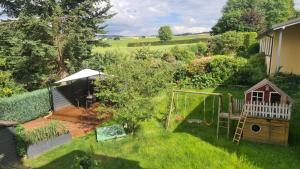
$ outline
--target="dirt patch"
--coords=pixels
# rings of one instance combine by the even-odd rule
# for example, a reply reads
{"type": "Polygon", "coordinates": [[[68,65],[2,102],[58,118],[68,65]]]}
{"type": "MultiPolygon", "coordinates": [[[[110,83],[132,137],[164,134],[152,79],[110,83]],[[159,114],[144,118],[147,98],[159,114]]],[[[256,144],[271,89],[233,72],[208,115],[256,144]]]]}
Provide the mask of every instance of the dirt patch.
{"type": "MultiPolygon", "coordinates": [[[[98,125],[94,124],[88,124],[64,121],[54,120],[57,121],[58,121],[65,125],[65,126],[70,132],[72,136],[72,138],[74,138],[83,136],[87,133],[95,129],[98,125]]],[[[45,125],[51,121],[52,121],[51,119],[43,118],[39,118],[37,119],[23,124],[26,130],[37,128],[45,125]]]]}

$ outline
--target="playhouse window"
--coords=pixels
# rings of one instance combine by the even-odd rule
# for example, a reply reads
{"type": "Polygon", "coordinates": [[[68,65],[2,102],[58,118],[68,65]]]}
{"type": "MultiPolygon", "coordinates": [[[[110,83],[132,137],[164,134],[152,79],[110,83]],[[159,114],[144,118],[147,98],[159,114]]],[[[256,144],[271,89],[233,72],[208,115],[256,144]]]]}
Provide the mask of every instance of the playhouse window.
{"type": "Polygon", "coordinates": [[[263,100],[263,92],[253,92],[252,95],[252,102],[262,102],[263,100]]]}
{"type": "Polygon", "coordinates": [[[252,132],[256,133],[260,132],[261,128],[259,125],[255,124],[254,123],[251,127],[252,132]]]}

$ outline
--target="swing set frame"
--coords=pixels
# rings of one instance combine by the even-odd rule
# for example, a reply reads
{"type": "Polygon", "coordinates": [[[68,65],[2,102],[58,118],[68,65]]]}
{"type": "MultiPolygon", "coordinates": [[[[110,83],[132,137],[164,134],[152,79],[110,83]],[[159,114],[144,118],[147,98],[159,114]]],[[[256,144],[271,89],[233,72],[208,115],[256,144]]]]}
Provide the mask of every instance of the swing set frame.
{"type": "MultiPolygon", "coordinates": [[[[170,105],[170,107],[166,122],[166,129],[168,129],[169,128],[172,112],[177,109],[175,101],[175,96],[177,93],[177,97],[179,93],[184,94],[201,95],[207,96],[205,97],[212,96],[214,96],[219,98],[218,111],[217,109],[218,117],[220,113],[223,112],[224,109],[223,104],[223,94],[219,93],[200,92],[189,91],[181,90],[173,90],[172,93],[172,97],[170,105]]],[[[207,125],[209,125],[211,124],[208,124],[206,121],[207,125]]],[[[206,98],[203,100],[205,101],[206,98]]],[[[204,106],[204,110],[205,111],[205,108],[204,106]]],[[[186,102],[185,105],[186,107],[186,102]]],[[[204,112],[204,114],[206,113],[204,112]]],[[[217,132],[218,134],[218,131],[217,132]]]]}

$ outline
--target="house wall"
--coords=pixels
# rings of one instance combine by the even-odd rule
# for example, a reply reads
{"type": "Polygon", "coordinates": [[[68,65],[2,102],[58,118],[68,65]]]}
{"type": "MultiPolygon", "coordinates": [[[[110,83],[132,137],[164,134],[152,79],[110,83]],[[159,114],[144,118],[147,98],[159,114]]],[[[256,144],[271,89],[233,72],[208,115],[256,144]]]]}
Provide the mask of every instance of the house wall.
{"type": "MultiPolygon", "coordinates": [[[[300,24],[294,26],[288,27],[284,30],[283,31],[281,52],[280,65],[282,67],[280,71],[286,73],[291,73],[295,74],[300,75],[300,65],[299,67],[300,59],[300,24]]],[[[279,41],[279,31],[276,31],[274,34],[273,50],[271,60],[270,74],[274,74],[276,72],[277,52],[279,41]]]]}
{"type": "MultiPolygon", "coordinates": [[[[267,85],[263,86],[253,91],[263,91],[264,93],[264,102],[269,102],[269,97],[271,92],[277,92],[271,87],[272,86],[267,85]],[[266,91],[267,87],[269,87],[269,88],[268,92],[267,89],[266,91]]],[[[246,103],[250,103],[251,101],[252,92],[248,92],[245,97],[246,99],[246,103]]]]}

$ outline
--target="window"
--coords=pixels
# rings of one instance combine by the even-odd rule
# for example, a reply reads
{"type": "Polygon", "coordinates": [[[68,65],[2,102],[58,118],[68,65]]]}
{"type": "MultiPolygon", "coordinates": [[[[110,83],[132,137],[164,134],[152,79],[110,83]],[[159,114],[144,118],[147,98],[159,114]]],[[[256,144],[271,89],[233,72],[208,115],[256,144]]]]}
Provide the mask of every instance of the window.
{"type": "Polygon", "coordinates": [[[263,102],[264,98],[263,100],[264,93],[259,91],[256,91],[252,92],[252,102],[263,102]]]}
{"type": "Polygon", "coordinates": [[[256,133],[260,132],[261,128],[259,125],[255,124],[254,123],[251,127],[252,132],[256,133]]]}
{"type": "Polygon", "coordinates": [[[281,95],[280,94],[275,92],[271,92],[270,95],[270,101],[272,104],[275,103],[280,103],[281,99],[281,95]]]}

